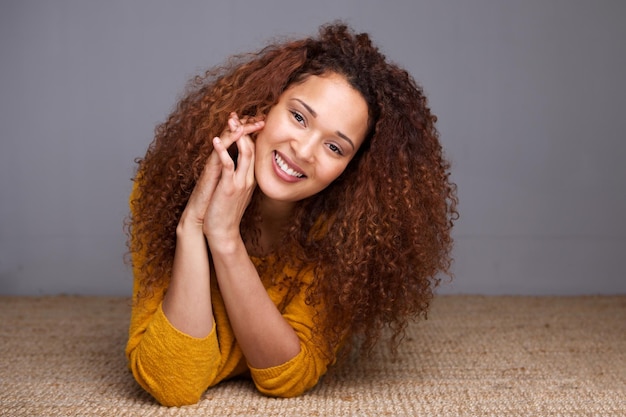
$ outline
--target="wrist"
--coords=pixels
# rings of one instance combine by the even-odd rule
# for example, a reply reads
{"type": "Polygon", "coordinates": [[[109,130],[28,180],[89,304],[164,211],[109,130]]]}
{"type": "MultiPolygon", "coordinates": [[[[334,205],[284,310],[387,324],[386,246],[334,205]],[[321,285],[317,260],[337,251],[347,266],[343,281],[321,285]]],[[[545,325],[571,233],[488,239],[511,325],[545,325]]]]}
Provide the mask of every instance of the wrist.
{"type": "Polygon", "coordinates": [[[203,235],[203,227],[202,223],[194,219],[190,218],[183,213],[183,215],[179,221],[176,228],[176,233],[177,237],[182,237],[192,235],[203,235]]]}
{"type": "Polygon", "coordinates": [[[222,234],[218,235],[216,234],[206,235],[207,240],[210,250],[214,257],[216,256],[223,257],[228,257],[236,254],[241,251],[246,252],[245,245],[239,233],[235,234],[222,234]]]}

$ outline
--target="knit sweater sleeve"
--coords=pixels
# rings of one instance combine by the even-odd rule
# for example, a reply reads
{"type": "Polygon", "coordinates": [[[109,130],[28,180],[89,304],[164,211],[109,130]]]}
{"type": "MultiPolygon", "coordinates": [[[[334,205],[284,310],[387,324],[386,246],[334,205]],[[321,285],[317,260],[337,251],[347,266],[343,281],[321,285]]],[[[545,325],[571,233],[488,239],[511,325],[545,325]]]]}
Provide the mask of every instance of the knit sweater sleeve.
{"type": "Polygon", "coordinates": [[[258,390],[265,395],[277,397],[291,397],[298,396],[316,385],[322,376],[326,373],[328,366],[332,364],[335,352],[330,353],[325,351],[314,339],[314,328],[313,318],[316,313],[314,308],[305,303],[306,293],[302,289],[291,301],[284,310],[283,316],[295,331],[300,341],[300,352],[294,358],[278,366],[262,369],[249,367],[252,378],[258,390]]]}
{"type": "Polygon", "coordinates": [[[177,406],[196,403],[215,378],[218,368],[215,364],[220,362],[220,354],[217,339],[215,325],[209,335],[204,338],[196,338],[181,332],[172,325],[162,311],[162,294],[136,302],[133,307],[126,351],[129,367],[136,381],[162,405],[177,406]]]}

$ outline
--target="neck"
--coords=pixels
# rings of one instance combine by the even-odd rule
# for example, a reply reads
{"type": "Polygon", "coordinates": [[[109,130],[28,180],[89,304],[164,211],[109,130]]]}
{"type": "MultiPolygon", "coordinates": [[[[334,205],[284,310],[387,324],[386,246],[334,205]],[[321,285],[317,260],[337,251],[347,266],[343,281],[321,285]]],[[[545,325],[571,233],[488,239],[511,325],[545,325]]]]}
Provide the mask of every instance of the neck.
{"type": "Polygon", "coordinates": [[[249,247],[249,252],[263,256],[273,252],[277,246],[281,243],[286,229],[290,224],[295,206],[295,203],[280,202],[268,199],[261,195],[258,204],[258,213],[261,219],[261,224],[259,225],[260,234],[258,244],[249,247]]]}
{"type": "Polygon", "coordinates": [[[293,214],[295,203],[287,202],[279,202],[262,197],[259,203],[259,212],[264,224],[270,224],[274,226],[282,227],[288,224],[293,214]]]}

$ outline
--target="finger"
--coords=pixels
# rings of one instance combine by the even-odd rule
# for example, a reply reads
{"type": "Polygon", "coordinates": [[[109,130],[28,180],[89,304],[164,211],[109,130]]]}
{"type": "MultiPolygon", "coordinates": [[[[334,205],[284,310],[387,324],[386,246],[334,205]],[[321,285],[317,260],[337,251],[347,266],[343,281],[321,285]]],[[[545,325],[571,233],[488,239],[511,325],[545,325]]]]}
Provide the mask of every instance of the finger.
{"type": "Polygon", "coordinates": [[[255,180],[255,170],[254,172],[255,164],[255,145],[253,141],[248,137],[250,136],[246,136],[238,141],[238,144],[241,143],[244,149],[239,151],[246,157],[245,166],[242,162],[241,169],[245,175],[246,183],[250,185],[254,184],[255,180]]]}
{"type": "Polygon", "coordinates": [[[224,129],[220,134],[219,137],[224,146],[228,149],[240,136],[240,132],[242,128],[242,124],[239,118],[235,112],[231,112],[229,116],[226,127],[224,129]]]}
{"type": "Polygon", "coordinates": [[[231,132],[235,132],[239,126],[243,124],[239,118],[236,112],[231,112],[229,116],[228,122],[228,126],[231,132]]]}
{"type": "Polygon", "coordinates": [[[221,171],[221,162],[219,156],[216,152],[211,152],[196,183],[194,189],[203,201],[208,201],[216,187],[221,171]]]}
{"type": "Polygon", "coordinates": [[[245,116],[242,120],[246,121],[244,122],[247,123],[252,124],[259,121],[263,121],[265,119],[263,115],[256,115],[254,116],[245,116]]]}
{"type": "Polygon", "coordinates": [[[264,128],[265,124],[264,120],[256,120],[252,122],[243,122],[247,119],[239,119],[235,113],[231,113],[231,116],[228,120],[227,127],[219,136],[222,143],[225,148],[230,149],[232,145],[238,141],[243,137],[258,131],[264,128]]]}
{"type": "Polygon", "coordinates": [[[253,165],[254,151],[255,151],[254,144],[249,136],[245,135],[240,138],[237,142],[238,152],[238,159],[237,170],[245,179],[250,166],[253,165]]]}
{"type": "Polygon", "coordinates": [[[240,126],[244,128],[244,134],[247,134],[257,130],[264,125],[264,117],[250,116],[244,116],[240,118],[234,111],[229,116],[228,125],[230,132],[236,132],[240,126]]]}
{"type": "Polygon", "coordinates": [[[193,189],[187,202],[185,210],[201,219],[216,189],[221,172],[219,165],[215,166],[210,166],[207,164],[204,168],[193,189]]]}
{"type": "Polygon", "coordinates": [[[230,156],[226,147],[222,141],[218,136],[213,139],[214,152],[217,156],[222,166],[222,176],[225,173],[233,173],[235,165],[233,160],[230,156]]]}
{"type": "Polygon", "coordinates": [[[233,141],[239,140],[239,132],[242,135],[246,135],[252,133],[261,129],[264,127],[264,121],[262,117],[259,118],[250,116],[246,116],[239,118],[237,114],[234,112],[230,114],[228,122],[230,132],[237,134],[237,138],[233,141]]]}
{"type": "Polygon", "coordinates": [[[259,120],[257,121],[251,122],[244,125],[243,126],[243,135],[248,135],[254,132],[261,130],[265,126],[265,122],[263,120],[259,120]]]}

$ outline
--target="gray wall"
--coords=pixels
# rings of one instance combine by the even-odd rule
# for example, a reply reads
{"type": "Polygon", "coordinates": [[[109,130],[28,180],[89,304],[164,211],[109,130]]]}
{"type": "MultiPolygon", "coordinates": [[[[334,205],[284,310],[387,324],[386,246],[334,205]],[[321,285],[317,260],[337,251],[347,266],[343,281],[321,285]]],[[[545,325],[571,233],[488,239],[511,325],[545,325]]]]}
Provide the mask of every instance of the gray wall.
{"type": "Polygon", "coordinates": [[[123,261],[125,238],[122,229],[135,157],[144,153],[156,124],[168,114],[189,77],[206,67],[222,62],[229,54],[256,49],[275,36],[313,34],[319,24],[341,17],[358,30],[370,32],[388,57],[406,67],[424,87],[438,116],[442,141],[454,165],[453,178],[458,183],[462,217],[456,229],[456,279],[440,289],[446,293],[573,294],[626,293],[626,163],[626,81],[626,3],[621,1],[526,0],[420,1],[327,0],[319,1],[191,1],[117,0],[97,1],[3,0],[0,11],[0,294],[130,294],[131,276],[123,261]]]}

